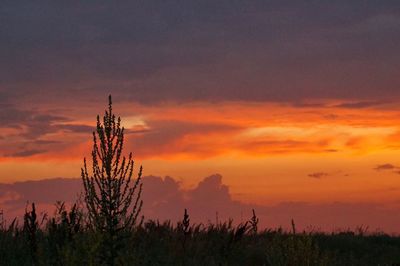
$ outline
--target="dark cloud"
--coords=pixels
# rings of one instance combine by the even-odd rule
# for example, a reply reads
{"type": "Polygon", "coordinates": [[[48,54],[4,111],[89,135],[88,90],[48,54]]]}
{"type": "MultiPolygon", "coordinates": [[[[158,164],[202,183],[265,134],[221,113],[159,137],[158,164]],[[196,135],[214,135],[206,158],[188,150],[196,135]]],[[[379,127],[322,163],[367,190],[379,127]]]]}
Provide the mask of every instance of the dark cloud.
{"type": "Polygon", "coordinates": [[[93,131],[94,127],[81,124],[71,123],[71,119],[61,115],[53,114],[53,112],[45,110],[41,111],[34,109],[28,109],[18,108],[11,104],[5,104],[0,112],[0,130],[3,130],[0,134],[0,144],[3,148],[0,152],[0,156],[15,157],[27,157],[38,154],[44,153],[56,147],[60,147],[65,144],[65,138],[57,139],[48,139],[48,137],[53,138],[58,133],[64,132],[73,133],[89,133],[93,131]]]}
{"type": "MultiPolygon", "coordinates": [[[[143,213],[147,219],[170,219],[175,222],[182,218],[184,208],[188,209],[192,222],[215,222],[217,218],[222,222],[232,217],[237,223],[251,217],[251,210],[255,209],[260,221],[260,227],[277,227],[290,228],[290,222],[293,218],[299,230],[306,229],[329,230],[355,228],[360,225],[369,226],[370,230],[380,229],[389,233],[398,232],[398,225],[400,221],[400,213],[398,209],[390,209],[374,203],[352,203],[338,202],[319,204],[303,202],[283,202],[272,206],[244,203],[233,200],[228,186],[223,184],[221,175],[216,174],[205,178],[193,189],[185,190],[176,179],[169,177],[148,176],[143,178],[143,213]]],[[[16,215],[22,215],[27,201],[33,201],[37,203],[39,211],[51,211],[51,206],[58,200],[71,203],[77,198],[82,186],[80,179],[68,179],[59,178],[36,181],[28,181],[11,184],[0,184],[0,203],[5,212],[7,219],[12,219],[16,215]]]]}
{"type": "Polygon", "coordinates": [[[387,102],[369,101],[366,101],[362,102],[356,102],[344,103],[336,105],[333,107],[343,108],[347,108],[351,109],[353,108],[357,109],[362,108],[366,108],[378,106],[386,103],[387,102]]]}
{"type": "MultiPolygon", "coordinates": [[[[47,111],[27,110],[17,108],[11,107],[4,108],[0,114],[0,129],[14,129],[13,131],[0,135],[0,142],[3,146],[3,150],[0,151],[0,155],[12,157],[25,157],[36,154],[43,153],[55,148],[61,148],[68,144],[68,137],[57,138],[57,133],[68,133],[70,137],[73,134],[89,134],[95,130],[95,127],[83,124],[75,123],[70,118],[63,116],[46,114],[47,111]]],[[[202,144],[198,144],[191,142],[180,143],[183,138],[193,136],[198,136],[210,134],[222,134],[236,132],[242,129],[241,127],[225,124],[201,122],[187,122],[176,120],[146,120],[146,125],[135,125],[124,130],[129,140],[128,148],[133,146],[139,155],[154,155],[156,149],[158,155],[170,154],[172,149],[178,152],[186,153],[211,154],[217,151],[215,145],[209,147],[202,144]]],[[[74,141],[79,142],[86,139],[76,136],[74,141]]]]}
{"type": "Polygon", "coordinates": [[[395,170],[400,168],[392,164],[386,163],[388,164],[384,164],[378,165],[373,169],[378,171],[387,170],[395,170]]]}
{"type": "Polygon", "coordinates": [[[387,164],[383,164],[377,165],[374,169],[374,170],[379,171],[391,171],[391,172],[396,174],[400,174],[400,167],[396,166],[392,164],[386,163],[387,164]]]}
{"type": "Polygon", "coordinates": [[[400,12],[396,1],[347,1],[341,0],[307,3],[296,1],[182,1],[121,1],[117,3],[104,1],[66,2],[62,4],[49,1],[30,2],[32,1],[2,1],[0,8],[1,25],[0,61],[0,90],[8,99],[33,98],[38,102],[52,100],[62,102],[69,98],[79,102],[101,99],[109,92],[128,101],[150,102],[171,100],[178,101],[204,100],[299,101],[310,98],[336,98],[363,100],[396,98],[400,96],[398,88],[400,84],[397,77],[400,59],[398,48],[400,41],[400,12]]]}
{"type": "Polygon", "coordinates": [[[147,218],[172,219],[176,220],[181,214],[183,209],[186,207],[185,204],[184,194],[180,186],[180,183],[174,179],[168,176],[164,178],[153,176],[149,176],[142,179],[144,188],[143,193],[143,200],[144,204],[143,209],[146,214],[147,218]]]}
{"type": "Polygon", "coordinates": [[[56,129],[55,124],[68,121],[68,119],[62,116],[48,114],[44,112],[39,112],[35,110],[31,109],[24,109],[16,107],[12,105],[7,105],[2,108],[0,115],[0,128],[12,128],[21,129],[20,135],[29,139],[35,139],[39,137],[48,133],[53,133],[56,129]]]}
{"type": "Polygon", "coordinates": [[[53,149],[53,150],[63,144],[62,141],[48,140],[35,139],[29,140],[19,139],[15,141],[8,140],[13,136],[6,136],[0,140],[3,149],[0,154],[6,157],[28,157],[39,154],[45,153],[53,149]]]}
{"type": "Polygon", "coordinates": [[[329,174],[325,172],[313,172],[315,173],[308,174],[308,177],[319,179],[325,177],[329,176],[329,174]]]}
{"type": "Polygon", "coordinates": [[[15,195],[15,197],[1,201],[6,205],[13,208],[24,207],[27,201],[50,204],[55,203],[57,200],[70,202],[75,200],[81,189],[81,180],[79,179],[53,178],[55,179],[46,179],[38,181],[30,181],[18,182],[11,184],[0,184],[0,199],[7,195],[15,195]]]}
{"type": "Polygon", "coordinates": [[[24,150],[9,154],[6,154],[6,157],[27,157],[45,152],[44,150],[29,149],[25,149],[27,150],[24,150]]]}
{"type": "Polygon", "coordinates": [[[340,150],[333,149],[326,149],[325,152],[334,153],[340,152],[338,151],[340,150]]]}
{"type": "Polygon", "coordinates": [[[218,219],[226,220],[231,217],[237,220],[243,211],[249,210],[250,206],[248,206],[232,199],[230,194],[229,187],[222,183],[222,175],[216,174],[205,178],[198,184],[196,188],[187,192],[187,195],[189,199],[188,203],[188,208],[193,214],[194,219],[198,221],[210,221],[215,222],[216,216],[216,212],[218,212],[218,219]]]}

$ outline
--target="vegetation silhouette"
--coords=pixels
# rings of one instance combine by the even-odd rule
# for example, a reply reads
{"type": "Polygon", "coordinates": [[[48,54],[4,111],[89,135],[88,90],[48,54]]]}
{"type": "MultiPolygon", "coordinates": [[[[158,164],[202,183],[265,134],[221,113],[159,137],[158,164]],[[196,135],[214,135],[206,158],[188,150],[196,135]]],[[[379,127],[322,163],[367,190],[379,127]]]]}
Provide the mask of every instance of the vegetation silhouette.
{"type": "Polygon", "coordinates": [[[85,159],[81,174],[84,192],[83,197],[69,208],[62,202],[56,202],[56,210],[52,216],[38,214],[35,203],[26,208],[22,227],[18,225],[18,220],[14,219],[8,226],[3,218],[4,213],[0,210],[0,265],[148,265],[291,265],[295,266],[326,265],[400,265],[400,237],[377,232],[372,234],[361,227],[356,232],[348,231],[339,231],[328,234],[315,231],[308,232],[296,230],[295,221],[291,221],[292,231],[285,231],[281,228],[260,230],[258,218],[254,209],[249,220],[234,226],[232,220],[220,222],[217,215],[215,224],[196,224],[191,221],[188,210],[184,210],[182,220],[175,224],[170,221],[147,220],[139,219],[142,206],[141,195],[142,187],[141,182],[142,168],[139,169],[137,178],[132,180],[134,163],[131,152],[127,158],[122,155],[124,132],[120,118],[113,115],[111,95],[108,108],[102,120],[98,116],[96,130],[93,134],[92,171],[90,175],[85,159]]]}
{"type": "Polygon", "coordinates": [[[112,98],[110,94],[109,99],[108,111],[107,109],[102,120],[97,115],[97,125],[96,130],[93,134],[92,165],[92,175],[88,172],[86,158],[84,160],[84,166],[81,170],[81,174],[84,190],[84,200],[86,205],[89,221],[89,226],[98,233],[101,239],[100,250],[101,259],[99,263],[105,262],[108,265],[114,265],[123,232],[131,229],[135,225],[143,203],[140,199],[142,188],[141,178],[142,176],[142,167],[141,165],[136,180],[132,179],[133,174],[134,162],[131,151],[127,158],[122,155],[124,140],[124,127],[121,126],[121,118],[114,115],[112,108],[112,98]]]}

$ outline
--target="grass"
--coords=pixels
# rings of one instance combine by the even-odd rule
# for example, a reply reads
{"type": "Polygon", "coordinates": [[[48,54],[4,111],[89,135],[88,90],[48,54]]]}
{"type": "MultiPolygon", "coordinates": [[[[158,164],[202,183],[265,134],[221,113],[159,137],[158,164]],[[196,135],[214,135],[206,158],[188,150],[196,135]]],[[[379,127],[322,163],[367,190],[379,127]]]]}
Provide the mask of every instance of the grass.
{"type": "MultiPolygon", "coordinates": [[[[291,265],[295,266],[310,265],[400,265],[400,237],[387,235],[382,233],[367,234],[364,230],[335,232],[330,234],[318,232],[296,232],[294,223],[290,232],[279,229],[258,231],[258,218],[254,215],[248,222],[235,226],[232,221],[216,224],[190,224],[189,216],[186,211],[182,221],[176,224],[170,222],[146,221],[120,233],[118,238],[105,240],[115,242],[119,251],[114,261],[114,265],[291,265]]],[[[59,203],[56,215],[39,222],[33,209],[26,212],[24,226],[19,226],[15,223],[0,230],[0,265],[102,265],[102,258],[107,252],[103,234],[94,231],[86,222],[84,213],[77,208],[67,211],[63,205],[59,203]]]]}

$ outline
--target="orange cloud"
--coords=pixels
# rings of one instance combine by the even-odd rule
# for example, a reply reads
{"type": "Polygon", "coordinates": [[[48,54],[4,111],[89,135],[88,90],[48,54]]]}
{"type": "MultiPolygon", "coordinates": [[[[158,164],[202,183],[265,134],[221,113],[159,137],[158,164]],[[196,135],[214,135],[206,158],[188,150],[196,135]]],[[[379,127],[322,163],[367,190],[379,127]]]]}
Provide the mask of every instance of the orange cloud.
{"type": "MultiPolygon", "coordinates": [[[[144,166],[145,174],[188,176],[183,182],[186,188],[198,181],[197,177],[212,172],[220,172],[230,177],[227,181],[235,194],[243,200],[267,203],[288,199],[295,201],[306,199],[312,202],[328,202],[332,199],[351,201],[374,200],[378,202],[388,202],[398,197],[398,191],[387,191],[398,184],[398,176],[390,172],[379,173],[379,180],[375,177],[378,173],[372,169],[383,162],[391,162],[398,166],[400,162],[395,160],[399,150],[398,133],[400,129],[398,125],[399,110],[392,106],[376,106],[365,108],[352,108],[338,107],[340,103],[335,101],[299,106],[280,104],[230,102],[212,103],[175,104],[167,103],[161,105],[115,104],[114,110],[121,115],[123,124],[126,128],[125,152],[133,151],[135,160],[144,166]],[[344,171],[352,175],[335,175],[317,180],[307,177],[316,170],[320,172],[333,173],[344,171]]],[[[96,112],[90,109],[80,114],[66,109],[53,117],[65,117],[60,121],[54,121],[46,125],[46,132],[35,131],[37,138],[28,138],[26,134],[20,136],[17,130],[10,128],[0,141],[2,145],[0,160],[0,180],[7,182],[19,180],[59,177],[79,177],[83,157],[90,159],[92,140],[90,128],[94,129],[96,112]]],[[[41,119],[40,124],[49,120],[41,119]]]]}
{"type": "MultiPolygon", "coordinates": [[[[123,124],[127,126],[127,147],[142,158],[186,158],[190,159],[208,158],[225,154],[241,154],[245,156],[268,156],[272,154],[293,154],[339,152],[343,151],[361,154],[384,149],[397,149],[398,133],[400,129],[397,125],[399,114],[399,110],[385,106],[377,108],[344,108],[348,106],[335,101],[316,105],[307,105],[300,107],[282,104],[250,103],[230,102],[214,104],[210,103],[170,104],[148,106],[124,104],[120,106],[123,124]]],[[[91,148],[90,128],[94,129],[94,121],[89,124],[90,119],[84,116],[66,119],[70,115],[66,113],[61,116],[43,116],[37,115],[38,125],[46,123],[46,130],[29,132],[22,136],[15,133],[15,129],[9,129],[2,141],[4,145],[1,156],[2,160],[28,157],[28,160],[57,159],[79,159],[91,148]],[[26,134],[39,137],[27,138],[26,134]]]]}

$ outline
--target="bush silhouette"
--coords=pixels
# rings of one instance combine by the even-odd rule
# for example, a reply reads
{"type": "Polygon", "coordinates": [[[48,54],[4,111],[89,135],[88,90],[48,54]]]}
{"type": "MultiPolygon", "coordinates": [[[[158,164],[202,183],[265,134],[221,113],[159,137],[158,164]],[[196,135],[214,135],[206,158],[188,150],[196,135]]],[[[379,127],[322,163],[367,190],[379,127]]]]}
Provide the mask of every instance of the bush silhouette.
{"type": "Polygon", "coordinates": [[[142,188],[141,178],[142,174],[142,167],[140,167],[136,180],[132,179],[134,163],[131,151],[128,157],[122,155],[124,140],[124,129],[121,125],[121,119],[113,114],[112,105],[112,99],[110,94],[109,99],[109,105],[102,120],[97,115],[97,125],[96,132],[93,132],[92,167],[92,174],[89,173],[87,166],[86,157],[84,160],[84,167],[80,170],[84,188],[84,198],[87,208],[90,225],[99,235],[101,239],[101,254],[108,265],[113,265],[118,251],[116,244],[120,242],[120,238],[124,231],[130,230],[136,223],[143,203],[140,199],[142,188]]]}

